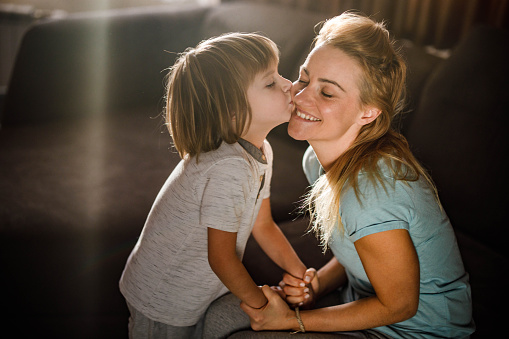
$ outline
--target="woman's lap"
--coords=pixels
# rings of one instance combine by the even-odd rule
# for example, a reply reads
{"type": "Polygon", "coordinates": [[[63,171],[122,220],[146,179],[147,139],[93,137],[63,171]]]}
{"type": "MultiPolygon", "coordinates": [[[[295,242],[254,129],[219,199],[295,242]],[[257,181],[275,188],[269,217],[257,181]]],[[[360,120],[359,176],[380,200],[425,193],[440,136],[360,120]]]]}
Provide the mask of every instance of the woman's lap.
{"type": "MultiPolygon", "coordinates": [[[[290,331],[263,331],[257,332],[250,329],[250,321],[248,316],[244,313],[240,307],[240,300],[232,294],[229,293],[217,299],[210,305],[204,318],[203,333],[203,338],[228,338],[237,339],[262,338],[266,339],[289,338],[296,338],[290,331]]],[[[386,338],[375,332],[356,331],[354,332],[328,333],[310,332],[306,332],[306,338],[321,339],[333,338],[346,339],[365,339],[386,338]]],[[[318,308],[336,305],[343,303],[345,295],[340,291],[335,291],[326,296],[318,301],[316,306],[318,308]]]]}
{"type": "Polygon", "coordinates": [[[250,329],[250,321],[248,316],[244,313],[240,307],[241,301],[234,294],[228,293],[223,296],[215,300],[209,307],[204,317],[203,332],[203,339],[214,338],[227,338],[234,333],[242,330],[246,330],[250,329]]]}

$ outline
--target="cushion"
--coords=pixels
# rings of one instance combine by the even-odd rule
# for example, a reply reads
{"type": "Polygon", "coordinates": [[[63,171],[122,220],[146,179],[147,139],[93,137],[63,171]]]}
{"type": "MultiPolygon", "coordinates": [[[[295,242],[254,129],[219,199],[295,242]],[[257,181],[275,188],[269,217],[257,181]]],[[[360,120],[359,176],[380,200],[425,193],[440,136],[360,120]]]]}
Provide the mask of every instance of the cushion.
{"type": "Polygon", "coordinates": [[[406,136],[408,127],[414,114],[413,110],[415,109],[418,104],[424,85],[435,67],[443,61],[443,59],[427,52],[425,48],[415,44],[408,40],[402,40],[397,42],[407,66],[407,77],[406,82],[407,94],[406,101],[407,105],[404,113],[398,117],[395,123],[395,127],[399,129],[406,136]]]}
{"type": "Polygon", "coordinates": [[[30,123],[102,113],[120,109],[145,106],[157,107],[164,95],[164,82],[165,72],[174,62],[176,55],[190,45],[195,45],[199,40],[196,22],[200,21],[207,9],[202,7],[182,10],[155,7],[151,9],[109,11],[101,15],[90,13],[70,15],[63,19],[52,20],[34,25],[24,36],[13,71],[6,99],[3,120],[3,124],[30,123]]]}
{"type": "Polygon", "coordinates": [[[506,130],[509,116],[509,64],[506,57],[509,51],[509,34],[505,31],[490,27],[480,26],[473,30],[459,44],[450,57],[437,68],[427,82],[418,106],[408,128],[408,140],[419,159],[429,168],[438,188],[443,205],[451,220],[454,227],[499,251],[504,251],[505,240],[502,236],[506,225],[505,211],[509,187],[503,165],[508,155],[506,130]]]}
{"type": "Polygon", "coordinates": [[[261,4],[233,3],[226,3],[218,7],[213,8],[207,15],[204,22],[202,36],[207,37],[215,36],[222,33],[235,31],[246,32],[260,32],[272,39],[279,46],[281,53],[280,66],[279,68],[281,75],[293,81],[297,79],[298,69],[303,60],[310,50],[311,43],[315,35],[314,26],[328,16],[324,14],[315,14],[286,7],[261,4]]]}

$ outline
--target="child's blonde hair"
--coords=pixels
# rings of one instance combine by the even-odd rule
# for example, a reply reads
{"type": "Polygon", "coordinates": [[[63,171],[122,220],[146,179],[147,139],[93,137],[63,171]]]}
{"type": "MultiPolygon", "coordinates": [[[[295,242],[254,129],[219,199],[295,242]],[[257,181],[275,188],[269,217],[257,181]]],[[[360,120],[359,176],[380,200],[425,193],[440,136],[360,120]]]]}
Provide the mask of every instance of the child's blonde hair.
{"type": "Polygon", "coordinates": [[[202,41],[194,48],[190,48],[180,55],[169,74],[166,102],[166,121],[175,146],[181,157],[190,156],[199,156],[199,154],[217,149],[223,141],[230,144],[237,142],[251,121],[251,111],[247,97],[247,89],[257,74],[279,62],[279,51],[275,43],[267,37],[254,33],[230,33],[202,41]]]}

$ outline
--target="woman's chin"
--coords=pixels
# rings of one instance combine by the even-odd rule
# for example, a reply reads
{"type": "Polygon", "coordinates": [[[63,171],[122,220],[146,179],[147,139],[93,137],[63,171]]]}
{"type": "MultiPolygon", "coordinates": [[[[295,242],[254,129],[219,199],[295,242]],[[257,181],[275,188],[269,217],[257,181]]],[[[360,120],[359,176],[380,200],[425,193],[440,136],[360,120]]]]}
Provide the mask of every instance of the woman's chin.
{"type": "Polygon", "coordinates": [[[301,141],[306,140],[305,134],[301,132],[304,132],[299,128],[298,128],[292,124],[292,120],[290,120],[287,130],[289,136],[296,140],[297,140],[301,141]]]}

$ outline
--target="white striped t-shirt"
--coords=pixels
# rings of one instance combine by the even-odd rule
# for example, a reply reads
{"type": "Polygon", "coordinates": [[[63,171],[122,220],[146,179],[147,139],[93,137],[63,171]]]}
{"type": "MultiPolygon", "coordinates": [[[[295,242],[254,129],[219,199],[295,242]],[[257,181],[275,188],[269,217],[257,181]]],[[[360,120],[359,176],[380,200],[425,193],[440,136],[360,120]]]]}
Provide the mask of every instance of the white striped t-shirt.
{"type": "Polygon", "coordinates": [[[120,290],[128,302],[139,311],[153,320],[175,326],[190,326],[196,323],[213,300],[228,291],[209,266],[207,254],[207,227],[230,232],[237,232],[237,255],[242,259],[245,247],[261,205],[262,200],[269,197],[272,171],[272,150],[269,143],[265,141],[261,151],[254,146],[245,142],[230,144],[223,143],[217,150],[201,154],[197,163],[194,157],[181,160],[164,184],[153,205],[139,239],[128,260],[120,281],[120,290]]]}

